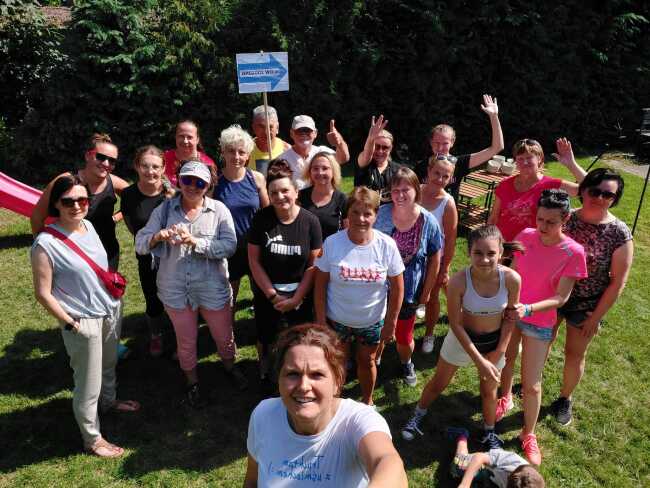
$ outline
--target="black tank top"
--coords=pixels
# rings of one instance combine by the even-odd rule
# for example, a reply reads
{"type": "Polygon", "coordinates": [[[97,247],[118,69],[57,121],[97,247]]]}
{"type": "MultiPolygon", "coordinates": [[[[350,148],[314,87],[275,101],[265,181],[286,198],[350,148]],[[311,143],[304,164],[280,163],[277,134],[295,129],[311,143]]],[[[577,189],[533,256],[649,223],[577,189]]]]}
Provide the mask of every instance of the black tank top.
{"type": "Polygon", "coordinates": [[[110,268],[117,269],[119,262],[119,245],[115,231],[116,224],[113,220],[114,206],[117,200],[110,175],[107,179],[106,187],[100,192],[92,195],[88,211],[87,218],[93,225],[106,251],[110,268]]]}

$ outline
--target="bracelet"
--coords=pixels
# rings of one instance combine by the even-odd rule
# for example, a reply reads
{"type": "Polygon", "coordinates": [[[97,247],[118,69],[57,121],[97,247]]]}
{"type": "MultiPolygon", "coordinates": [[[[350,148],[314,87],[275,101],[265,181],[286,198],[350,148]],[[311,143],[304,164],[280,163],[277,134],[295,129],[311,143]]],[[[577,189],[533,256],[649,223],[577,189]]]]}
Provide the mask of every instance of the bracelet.
{"type": "Polygon", "coordinates": [[[528,317],[532,315],[533,314],[532,305],[530,304],[525,304],[524,307],[524,317],[528,317]]]}

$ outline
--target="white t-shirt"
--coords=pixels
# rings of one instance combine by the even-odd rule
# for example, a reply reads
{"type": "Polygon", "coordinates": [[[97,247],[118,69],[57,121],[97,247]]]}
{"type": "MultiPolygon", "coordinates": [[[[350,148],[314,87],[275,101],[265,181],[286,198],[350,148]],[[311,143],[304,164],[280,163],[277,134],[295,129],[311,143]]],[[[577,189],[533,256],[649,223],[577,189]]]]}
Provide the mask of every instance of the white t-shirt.
{"type": "Polygon", "coordinates": [[[509,475],[520,466],[528,464],[527,461],[515,453],[501,449],[491,449],[488,453],[490,464],[486,466],[490,473],[490,479],[498,488],[506,488],[509,475]]]}
{"type": "Polygon", "coordinates": [[[397,246],[392,238],[378,231],[373,231],[373,239],[368,245],[357,245],[350,241],[347,230],[344,229],[332,235],[325,240],[322,254],[314,263],[321,271],[329,273],[329,281],[327,291],[327,315],[329,319],[349,327],[360,328],[368,327],[382,320],[386,314],[388,285],[387,278],[396,276],[403,272],[405,268],[397,246]]]}
{"type": "Polygon", "coordinates": [[[364,463],[358,453],[358,444],[363,437],[372,432],[384,432],[390,437],[390,431],[384,418],[372,408],[350,399],[342,399],[334,417],[321,433],[309,436],[296,434],[289,425],[286,409],[280,398],[270,398],[262,401],[252,412],[249,424],[247,443],[248,452],[258,463],[258,486],[274,488],[309,486],[340,488],[366,487],[369,481],[364,463]]]}
{"type": "Polygon", "coordinates": [[[307,158],[303,158],[291,147],[280,155],[277,159],[284,159],[288,162],[293,173],[293,179],[296,183],[298,190],[300,190],[308,186],[308,182],[302,178],[306,166],[317,153],[322,152],[326,152],[332,154],[336,152],[327,146],[318,146],[312,145],[307,158]]]}

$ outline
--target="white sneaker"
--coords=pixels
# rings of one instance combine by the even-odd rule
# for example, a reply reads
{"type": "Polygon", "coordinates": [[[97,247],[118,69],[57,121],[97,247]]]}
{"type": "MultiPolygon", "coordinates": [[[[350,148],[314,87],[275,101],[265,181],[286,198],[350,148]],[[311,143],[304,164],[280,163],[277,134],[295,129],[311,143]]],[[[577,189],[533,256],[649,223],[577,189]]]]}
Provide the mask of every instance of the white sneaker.
{"type": "Polygon", "coordinates": [[[434,348],[435,340],[434,336],[430,335],[432,336],[425,335],[423,339],[422,346],[422,352],[425,353],[432,353],[434,348]]]}
{"type": "Polygon", "coordinates": [[[416,310],[416,318],[420,320],[424,318],[426,314],[426,306],[424,305],[419,305],[416,310]]]}

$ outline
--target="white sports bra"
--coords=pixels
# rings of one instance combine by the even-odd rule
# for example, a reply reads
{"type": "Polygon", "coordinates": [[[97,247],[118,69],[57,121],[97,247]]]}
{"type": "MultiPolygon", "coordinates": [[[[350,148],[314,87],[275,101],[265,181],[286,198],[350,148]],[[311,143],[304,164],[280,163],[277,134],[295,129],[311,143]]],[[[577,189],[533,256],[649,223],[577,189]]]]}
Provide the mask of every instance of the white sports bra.
{"type": "Polygon", "coordinates": [[[485,316],[491,316],[501,314],[506,307],[508,302],[508,291],[505,285],[505,280],[504,273],[500,265],[498,268],[499,278],[499,288],[497,294],[491,297],[481,297],[474,289],[471,277],[470,267],[465,267],[466,283],[466,289],[463,296],[462,305],[463,311],[472,315],[485,316]]]}

